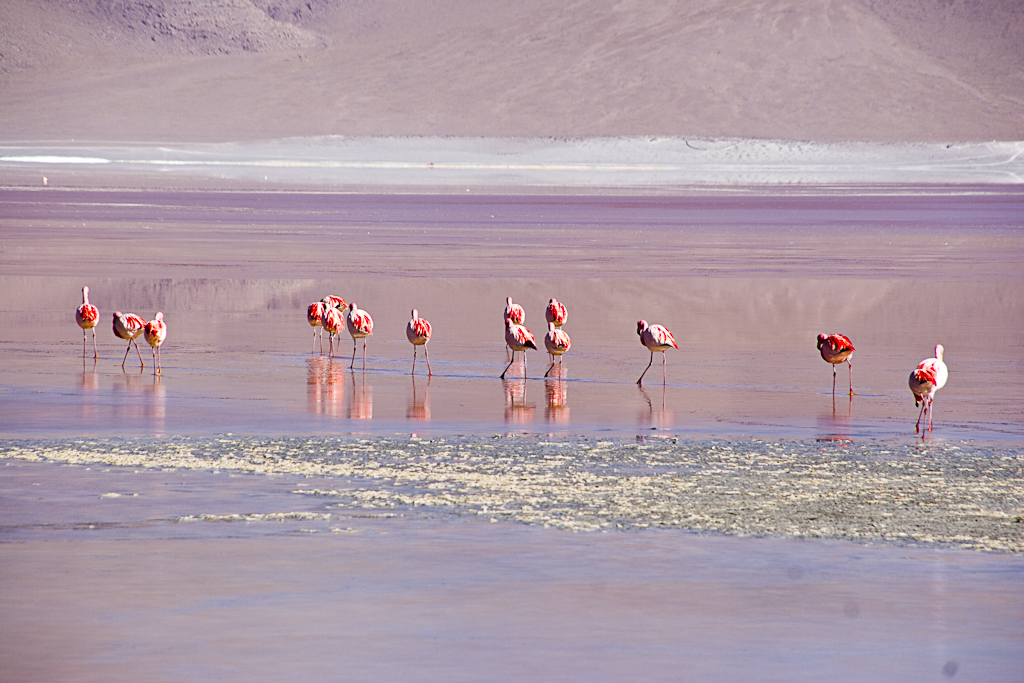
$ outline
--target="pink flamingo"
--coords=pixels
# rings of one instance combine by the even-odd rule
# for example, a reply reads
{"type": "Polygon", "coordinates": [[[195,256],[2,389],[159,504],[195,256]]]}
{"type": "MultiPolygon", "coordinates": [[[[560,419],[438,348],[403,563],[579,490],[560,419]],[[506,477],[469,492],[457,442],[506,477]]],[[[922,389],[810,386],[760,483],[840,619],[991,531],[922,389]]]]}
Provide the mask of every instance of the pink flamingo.
{"type": "Polygon", "coordinates": [[[679,349],[671,332],[666,328],[660,325],[649,326],[645,320],[639,320],[637,324],[637,332],[643,345],[652,352],[649,364],[636,383],[640,386],[644,376],[653,363],[653,352],[663,352],[663,383],[667,383],[667,371],[666,366],[667,362],[664,353],[669,347],[679,349]]]}
{"type": "Polygon", "coordinates": [[[504,323],[510,321],[514,324],[519,325],[523,325],[525,318],[525,312],[522,306],[513,303],[512,297],[507,297],[506,302],[506,307],[504,311],[503,319],[504,323]]]}
{"type": "Polygon", "coordinates": [[[322,319],[327,307],[323,301],[318,301],[309,305],[307,309],[307,321],[313,328],[313,346],[310,353],[315,353],[318,330],[320,334],[320,351],[322,354],[322,334],[323,328],[322,319]]]}
{"type": "Polygon", "coordinates": [[[922,415],[927,414],[927,430],[932,430],[932,406],[935,393],[944,386],[948,378],[948,369],[942,359],[944,351],[944,347],[940,344],[935,346],[935,357],[922,360],[909,377],[908,383],[915,399],[915,408],[920,404],[921,408],[915,429],[915,433],[921,432],[920,427],[922,415]]]}
{"type": "Polygon", "coordinates": [[[559,366],[561,366],[561,355],[568,351],[571,346],[571,341],[566,332],[556,328],[556,322],[552,321],[548,323],[548,331],[545,337],[544,341],[547,351],[551,358],[551,365],[544,376],[547,377],[551,371],[555,366],[555,358],[557,355],[559,362],[559,366]]]}
{"type": "Polygon", "coordinates": [[[846,336],[838,334],[826,335],[821,333],[817,337],[817,346],[823,359],[833,365],[833,396],[835,392],[836,376],[836,365],[846,362],[849,366],[850,396],[854,395],[852,387],[852,364],[849,360],[855,350],[851,342],[846,336]]]}
{"type": "Polygon", "coordinates": [[[85,285],[82,289],[83,303],[76,309],[75,316],[76,322],[83,331],[83,358],[86,354],[87,330],[92,328],[94,343],[94,359],[98,359],[98,354],[95,328],[99,320],[99,313],[98,308],[89,302],[89,287],[85,285]]]}
{"type": "Polygon", "coordinates": [[[432,372],[429,364],[429,357],[426,344],[430,340],[431,332],[431,324],[426,320],[418,317],[418,312],[416,308],[411,310],[412,319],[408,322],[406,330],[407,338],[414,347],[414,361],[411,374],[415,374],[415,369],[417,350],[418,346],[423,346],[428,368],[428,376],[432,376],[432,372]]]}
{"type": "Polygon", "coordinates": [[[528,349],[537,349],[535,339],[533,335],[528,329],[521,325],[513,323],[511,319],[506,319],[505,324],[505,338],[507,346],[512,350],[512,359],[499,378],[504,379],[508,369],[514,361],[514,355],[516,351],[520,351],[524,352],[524,378],[527,372],[525,351],[528,349]]]}
{"type": "Polygon", "coordinates": [[[163,319],[163,312],[158,312],[153,320],[146,323],[143,329],[144,338],[152,347],[155,365],[155,374],[162,373],[160,349],[167,336],[167,326],[163,319]]]}
{"type": "Polygon", "coordinates": [[[344,314],[339,310],[330,306],[325,306],[321,321],[322,326],[329,334],[330,349],[329,353],[329,357],[334,357],[333,340],[336,335],[339,336],[339,347],[340,345],[340,334],[344,324],[344,314]]]}
{"type": "Polygon", "coordinates": [[[347,303],[342,297],[334,295],[328,295],[321,300],[325,305],[333,307],[343,311],[348,307],[347,303]]]}
{"type": "Polygon", "coordinates": [[[125,356],[122,363],[122,367],[124,367],[128,354],[133,344],[134,344],[140,359],[141,367],[146,367],[136,341],[137,337],[143,334],[146,322],[142,317],[135,314],[124,314],[119,311],[115,311],[113,318],[113,332],[117,337],[128,341],[128,345],[125,356]]]}
{"type": "Polygon", "coordinates": [[[567,320],[567,311],[566,307],[555,299],[551,298],[545,312],[545,318],[548,323],[553,323],[558,327],[563,326],[567,320]]]}
{"type": "Polygon", "coordinates": [[[358,309],[356,302],[351,302],[349,306],[346,322],[347,329],[353,340],[353,354],[350,369],[354,368],[354,362],[357,346],[356,339],[364,339],[363,368],[365,371],[366,355],[366,344],[365,337],[372,335],[373,323],[371,316],[366,311],[358,309]]]}

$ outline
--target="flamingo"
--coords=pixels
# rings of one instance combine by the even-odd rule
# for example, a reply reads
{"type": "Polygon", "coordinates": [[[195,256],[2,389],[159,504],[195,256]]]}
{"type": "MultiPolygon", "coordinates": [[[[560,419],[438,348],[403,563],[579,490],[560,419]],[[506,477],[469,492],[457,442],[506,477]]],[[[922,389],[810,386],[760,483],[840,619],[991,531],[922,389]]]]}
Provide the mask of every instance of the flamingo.
{"type": "Polygon", "coordinates": [[[523,325],[525,318],[525,312],[521,305],[513,304],[512,297],[507,297],[506,302],[506,307],[504,313],[503,320],[506,322],[511,320],[512,323],[518,325],[523,325]]]}
{"type": "Polygon", "coordinates": [[[128,345],[125,356],[122,363],[123,368],[133,343],[134,344],[140,359],[141,367],[146,367],[140,352],[136,341],[137,337],[143,334],[146,322],[142,317],[135,314],[124,314],[117,310],[113,315],[113,332],[117,337],[128,341],[128,345]]]}
{"type": "Polygon", "coordinates": [[[561,366],[561,355],[568,351],[571,346],[571,341],[566,332],[556,328],[556,322],[550,321],[548,324],[548,331],[545,337],[544,342],[548,353],[551,357],[551,365],[544,376],[547,377],[555,365],[555,357],[559,356],[559,366],[561,366]]]}
{"type": "Polygon", "coordinates": [[[909,377],[908,383],[915,399],[915,408],[920,404],[921,408],[915,429],[915,433],[920,432],[920,426],[922,415],[927,414],[927,430],[932,430],[932,406],[935,393],[944,386],[948,378],[948,369],[942,359],[944,350],[943,346],[940,344],[935,346],[935,357],[922,360],[909,377]]]}
{"type": "Polygon", "coordinates": [[[514,355],[516,351],[524,351],[524,378],[526,374],[526,360],[525,351],[528,349],[537,349],[535,339],[533,335],[528,329],[521,325],[513,323],[511,319],[506,319],[505,324],[505,338],[507,346],[512,350],[512,359],[499,378],[504,379],[508,369],[514,361],[514,355]]]}
{"type": "Polygon", "coordinates": [[[87,330],[92,328],[94,343],[94,359],[98,358],[95,327],[99,321],[99,313],[98,308],[89,302],[89,287],[85,285],[82,289],[83,303],[76,309],[75,316],[76,322],[83,331],[83,358],[86,353],[87,330]]]}
{"type": "Polygon", "coordinates": [[[426,345],[430,338],[431,334],[431,324],[426,320],[418,317],[418,312],[416,308],[411,310],[412,319],[408,322],[406,330],[407,338],[414,347],[414,361],[411,374],[415,374],[415,365],[416,361],[417,347],[423,346],[428,368],[428,377],[433,375],[429,363],[429,357],[426,345]]]}
{"type": "Polygon", "coordinates": [[[363,369],[365,370],[366,352],[366,344],[365,337],[372,335],[373,323],[371,316],[366,311],[358,309],[356,302],[351,302],[349,306],[346,322],[347,329],[353,340],[353,354],[350,369],[354,368],[354,362],[357,346],[356,339],[364,339],[363,369]]]}
{"type": "Polygon", "coordinates": [[[322,354],[322,334],[323,328],[322,323],[322,319],[327,307],[327,306],[322,300],[309,305],[307,309],[307,321],[313,328],[313,345],[311,353],[315,352],[318,328],[320,328],[320,350],[322,354]]]}
{"type": "Polygon", "coordinates": [[[817,346],[823,359],[833,365],[833,395],[835,394],[836,374],[836,365],[846,362],[849,366],[850,382],[850,396],[854,395],[852,387],[852,364],[849,360],[855,350],[851,342],[846,336],[838,334],[826,335],[820,333],[817,337],[817,346]]]}
{"type": "Polygon", "coordinates": [[[334,336],[338,335],[340,344],[340,335],[344,322],[344,314],[339,310],[330,306],[325,306],[323,315],[321,319],[321,323],[323,327],[329,334],[330,349],[329,354],[330,358],[334,356],[333,345],[334,336]]]}
{"type": "Polygon", "coordinates": [[[561,327],[567,320],[567,311],[566,307],[555,299],[551,298],[545,312],[545,318],[548,323],[554,323],[557,327],[561,327]]]}
{"type": "MultiPolygon", "coordinates": [[[[664,352],[671,347],[679,349],[671,332],[666,328],[660,325],[649,326],[645,320],[638,320],[637,325],[637,332],[643,345],[652,352],[649,364],[636,383],[641,386],[642,379],[653,362],[653,352],[664,352]]],[[[666,358],[663,354],[663,383],[667,383],[666,358]]]]}
{"type": "Polygon", "coordinates": [[[332,306],[342,311],[348,307],[347,302],[342,297],[334,295],[327,295],[321,301],[327,306],[332,306]]]}
{"type": "Polygon", "coordinates": [[[154,374],[158,374],[162,373],[160,354],[160,347],[165,340],[167,335],[167,326],[163,319],[163,312],[158,312],[153,320],[146,323],[143,329],[144,339],[152,346],[155,366],[154,374]]]}

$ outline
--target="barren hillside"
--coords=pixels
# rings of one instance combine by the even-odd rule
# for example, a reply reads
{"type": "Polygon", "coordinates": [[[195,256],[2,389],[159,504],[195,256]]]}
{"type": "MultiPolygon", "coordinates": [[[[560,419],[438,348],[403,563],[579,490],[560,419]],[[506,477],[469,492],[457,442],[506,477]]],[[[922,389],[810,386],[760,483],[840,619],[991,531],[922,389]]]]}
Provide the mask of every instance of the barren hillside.
{"type": "Polygon", "coordinates": [[[326,134],[359,135],[566,136],[673,135],[835,140],[1024,140],[1024,3],[959,0],[790,0],[699,0],[655,3],[636,0],[528,0],[488,2],[469,0],[305,0],[8,0],[0,5],[0,140],[220,141],[326,134]]]}

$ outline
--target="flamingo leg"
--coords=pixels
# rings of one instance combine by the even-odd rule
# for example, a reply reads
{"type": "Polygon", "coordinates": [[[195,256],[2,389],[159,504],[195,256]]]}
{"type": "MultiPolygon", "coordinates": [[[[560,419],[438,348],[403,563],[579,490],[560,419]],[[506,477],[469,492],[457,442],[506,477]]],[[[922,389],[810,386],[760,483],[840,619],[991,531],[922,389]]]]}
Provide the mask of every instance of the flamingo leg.
{"type": "Polygon", "coordinates": [[[916,424],[915,425],[915,433],[920,433],[920,425],[921,419],[926,407],[926,399],[922,399],[921,404],[921,408],[919,412],[919,416],[916,424]]]}
{"type": "Polygon", "coordinates": [[[425,356],[428,368],[428,377],[432,377],[432,371],[430,367],[428,350],[426,345],[424,345],[424,348],[425,356]]]}
{"type": "Polygon", "coordinates": [[[95,326],[93,329],[94,352],[94,359],[98,359],[98,355],[97,344],[95,326]]]}
{"type": "Polygon", "coordinates": [[[513,350],[512,355],[512,359],[508,364],[501,374],[500,377],[501,379],[505,379],[505,375],[507,371],[511,366],[514,361],[514,354],[515,352],[513,350]]]}
{"type": "Polygon", "coordinates": [[[644,377],[647,371],[651,366],[653,363],[653,352],[652,350],[649,364],[640,377],[637,382],[638,385],[641,385],[643,377],[644,377]]]}
{"type": "Polygon", "coordinates": [[[417,348],[414,344],[414,359],[411,373],[409,374],[414,375],[415,373],[415,369],[417,352],[417,348]]]}
{"type": "Polygon", "coordinates": [[[363,369],[365,372],[366,358],[366,349],[367,343],[364,337],[363,359],[363,369]]]}
{"type": "Polygon", "coordinates": [[[846,361],[849,367],[850,390],[850,396],[851,396],[855,395],[853,390],[852,383],[852,364],[850,361],[846,361]]]}
{"type": "Polygon", "coordinates": [[[83,327],[83,357],[84,359],[86,355],[87,341],[87,333],[85,329],[83,327]]]}
{"type": "Polygon", "coordinates": [[[832,391],[834,397],[835,392],[836,380],[836,369],[834,363],[833,366],[833,386],[832,391]]]}
{"type": "Polygon", "coordinates": [[[667,385],[667,354],[663,353],[663,385],[667,385]]]}
{"type": "Polygon", "coordinates": [[[524,374],[524,378],[526,378],[528,374],[527,359],[528,358],[525,349],[523,352],[524,374]]]}
{"type": "Polygon", "coordinates": [[[132,343],[133,340],[129,339],[124,358],[122,363],[122,367],[123,369],[126,362],[127,356],[131,349],[132,343]]]}
{"type": "Polygon", "coordinates": [[[145,364],[138,346],[137,341],[133,339],[131,343],[135,345],[136,350],[140,360],[141,365],[144,369],[145,365],[145,364]]]}
{"type": "Polygon", "coordinates": [[[322,340],[322,335],[323,329],[321,326],[319,329],[320,347],[320,351],[321,355],[323,353],[322,340]]]}
{"type": "Polygon", "coordinates": [[[928,403],[928,430],[931,431],[932,429],[933,407],[933,398],[930,397],[928,403]]]}
{"type": "Polygon", "coordinates": [[[545,372],[544,377],[548,377],[555,364],[554,360],[554,356],[550,354],[548,355],[551,355],[552,361],[551,359],[551,364],[547,371],[545,372]]]}
{"type": "Polygon", "coordinates": [[[351,361],[350,365],[350,369],[354,369],[354,360],[356,355],[357,349],[357,343],[355,338],[353,336],[353,352],[351,361]]]}

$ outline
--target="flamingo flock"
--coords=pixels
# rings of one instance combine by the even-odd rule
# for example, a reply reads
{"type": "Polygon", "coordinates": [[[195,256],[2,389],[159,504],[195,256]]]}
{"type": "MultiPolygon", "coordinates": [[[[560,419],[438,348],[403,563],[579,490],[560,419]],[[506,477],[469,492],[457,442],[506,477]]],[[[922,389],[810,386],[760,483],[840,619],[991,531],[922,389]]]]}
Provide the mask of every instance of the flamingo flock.
{"type": "MultiPolygon", "coordinates": [[[[339,296],[329,295],[307,306],[307,322],[313,329],[313,344],[311,352],[315,353],[319,335],[320,350],[323,354],[323,331],[328,332],[330,357],[335,357],[334,339],[344,328],[353,340],[353,349],[350,368],[354,368],[359,339],[363,339],[363,370],[366,366],[366,338],[373,334],[373,320],[368,312],[339,296]]],[[[948,369],[943,360],[943,345],[935,346],[935,356],[921,361],[909,377],[908,384],[920,412],[914,432],[932,431],[933,426],[933,406],[935,393],[947,383],[948,369]]],[[[142,367],[146,366],[136,340],[141,335],[151,347],[155,374],[162,373],[161,348],[167,337],[167,326],[161,311],[150,322],[135,314],[115,311],[112,320],[112,330],[115,336],[127,342],[122,369],[134,344],[142,367]]],[[[527,375],[526,350],[538,350],[535,337],[525,326],[525,309],[507,296],[503,315],[505,344],[512,356],[500,376],[503,380],[515,360],[515,352],[523,352],[523,374],[527,375]]],[[[543,377],[549,377],[557,362],[561,379],[562,356],[572,348],[569,336],[562,328],[569,318],[566,306],[551,297],[544,311],[548,328],[543,342],[551,362],[543,377]]],[[[667,359],[664,353],[671,348],[679,349],[672,332],[662,325],[650,325],[642,319],[637,322],[636,330],[640,342],[650,353],[649,362],[637,381],[639,387],[653,363],[654,353],[663,353],[663,384],[667,384],[667,359]]],[[[821,334],[817,335],[817,348],[823,360],[833,365],[833,397],[836,385],[836,366],[846,363],[849,368],[849,396],[854,396],[851,359],[855,349],[849,338],[842,334],[821,334]]],[[[419,317],[418,309],[412,309],[405,333],[414,350],[411,374],[414,376],[419,347],[423,347],[429,377],[433,376],[427,349],[432,329],[428,321],[419,317]]],[[[100,319],[99,309],[89,301],[89,286],[82,287],[82,304],[75,309],[75,320],[83,332],[83,359],[86,354],[88,330],[93,330],[94,360],[99,358],[95,329],[100,319]]]]}

